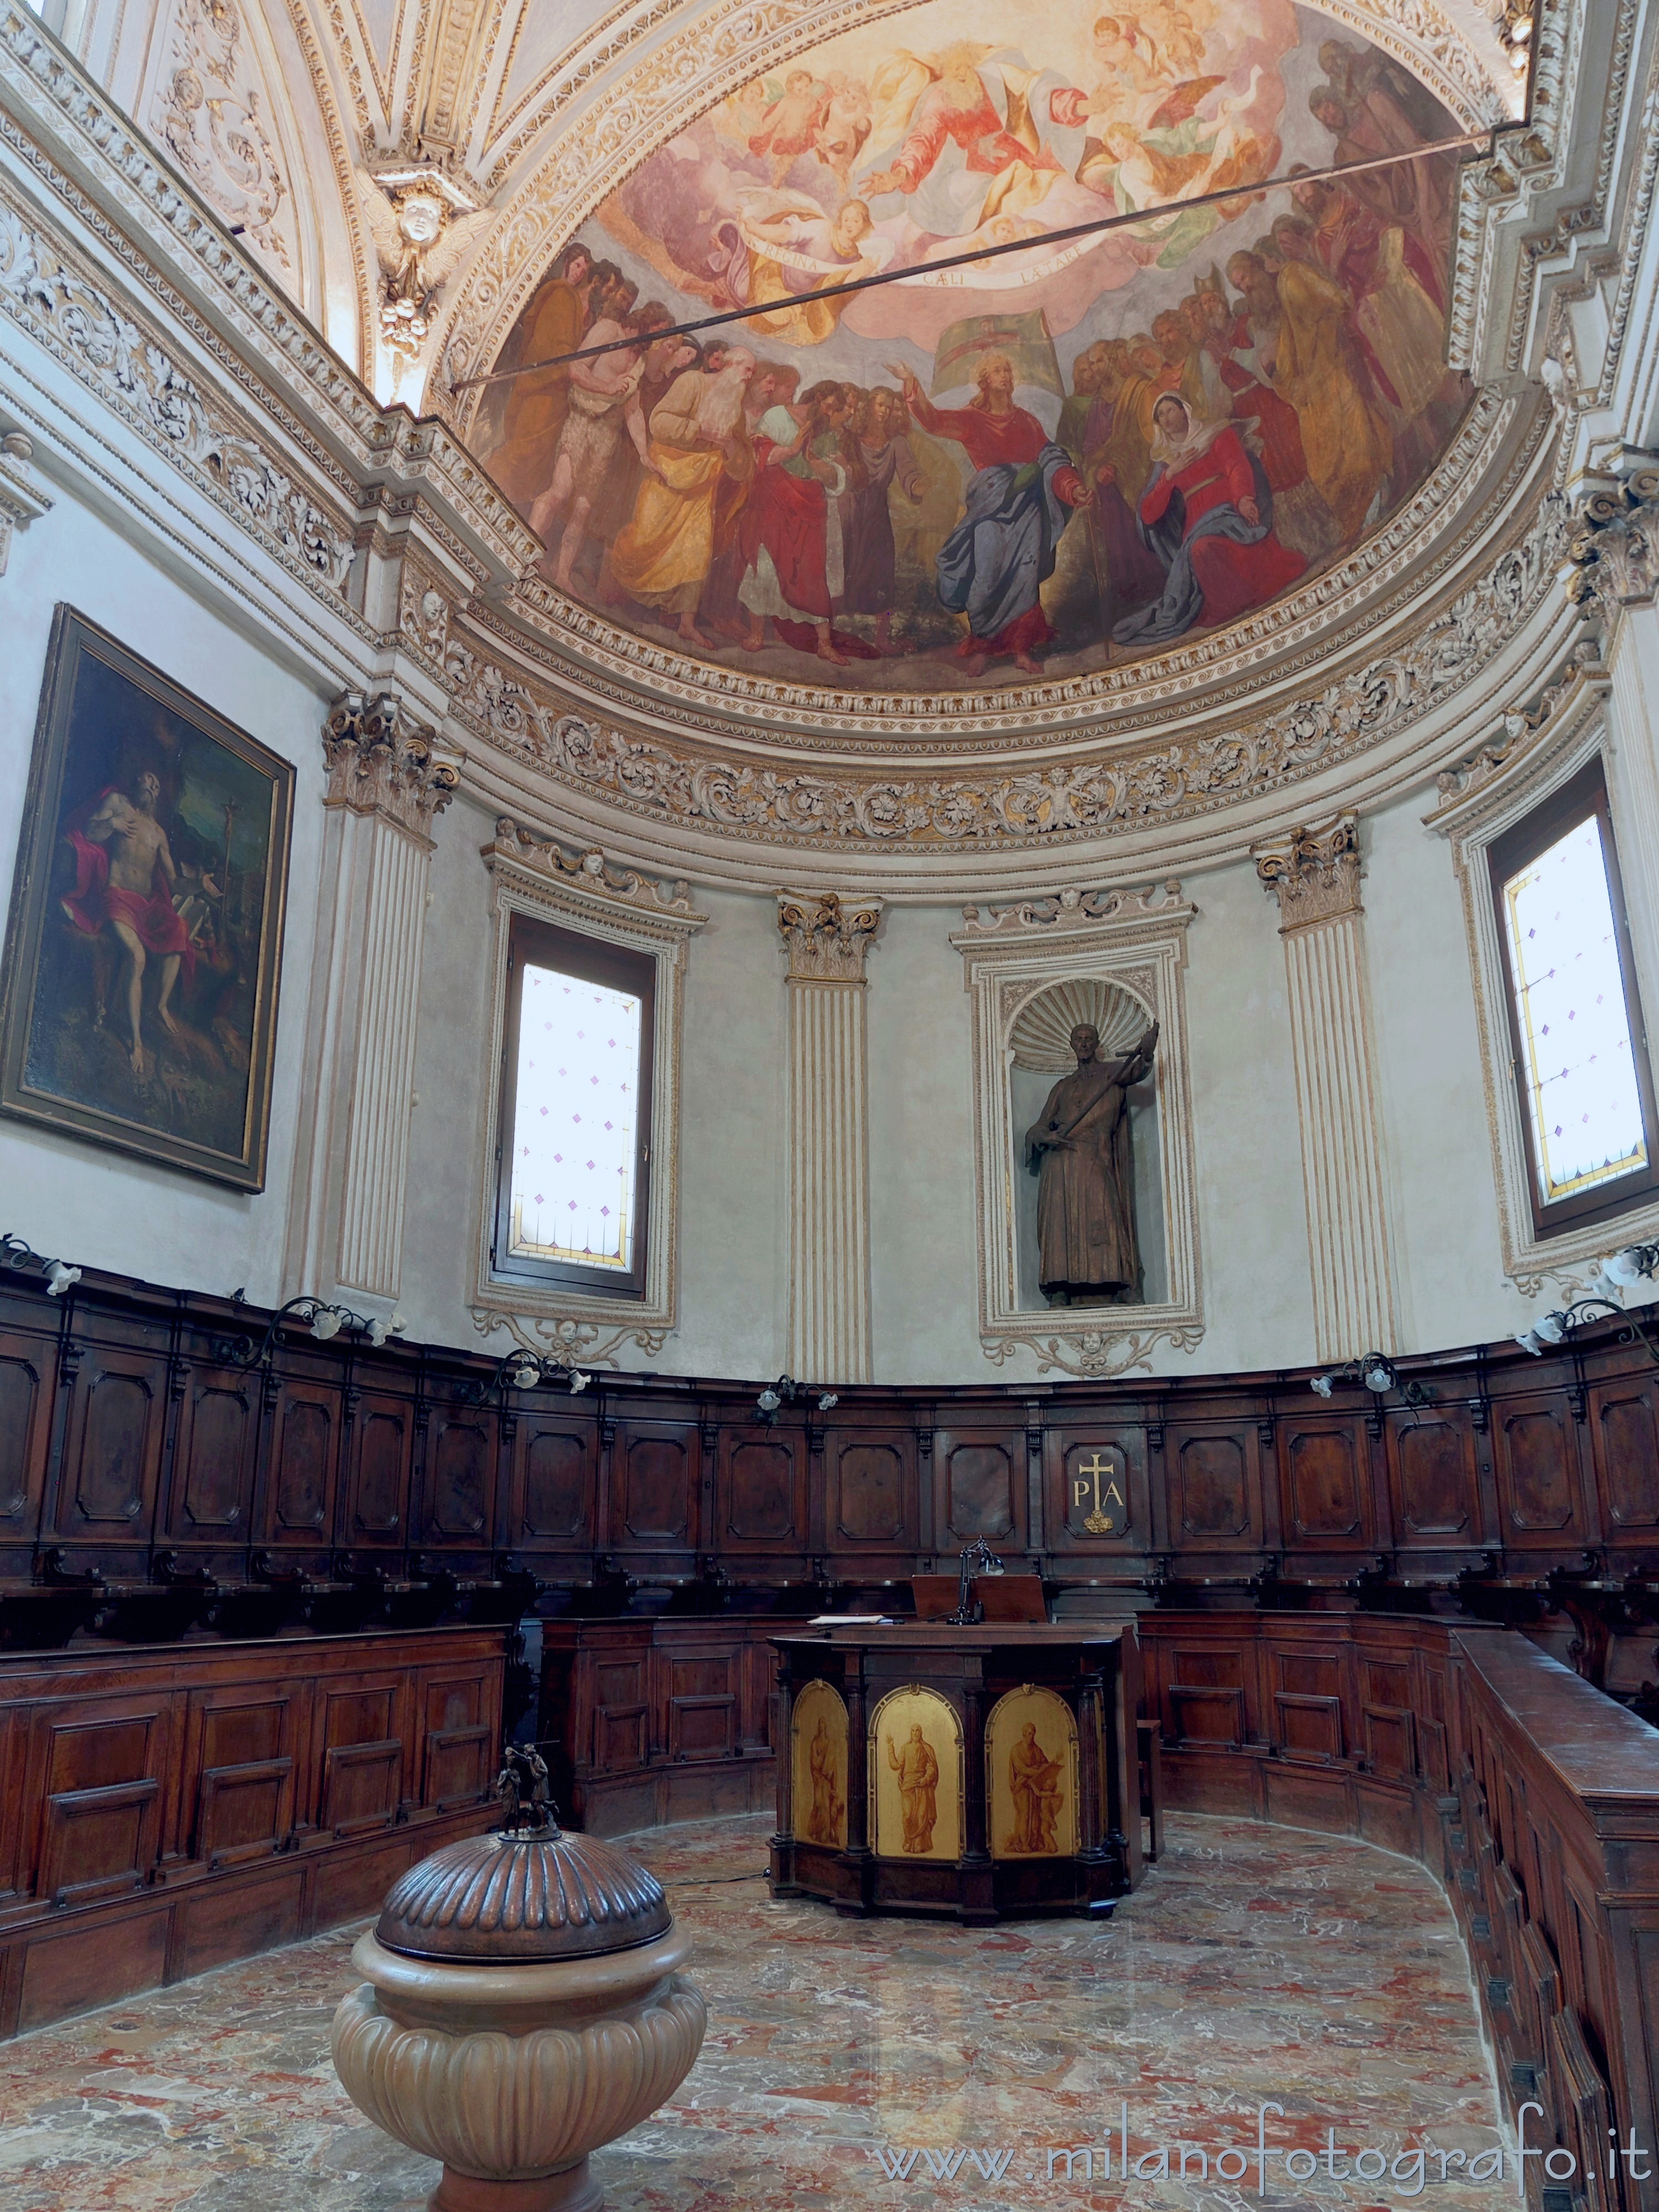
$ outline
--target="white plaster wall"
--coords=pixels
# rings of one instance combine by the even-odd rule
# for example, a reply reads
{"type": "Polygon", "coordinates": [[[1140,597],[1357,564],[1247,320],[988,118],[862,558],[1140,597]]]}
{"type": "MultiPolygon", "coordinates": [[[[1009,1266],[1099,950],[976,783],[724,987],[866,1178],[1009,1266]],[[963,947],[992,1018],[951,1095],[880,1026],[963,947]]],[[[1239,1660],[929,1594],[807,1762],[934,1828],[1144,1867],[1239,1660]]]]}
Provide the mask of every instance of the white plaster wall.
{"type": "Polygon", "coordinates": [[[271,1301],[276,1293],[290,1172],[315,911],[323,777],[319,736],[325,697],[270,659],[152,564],[103,520],[55,485],[53,509],[15,536],[0,596],[6,650],[0,657],[0,902],[9,902],[38,706],[56,602],[66,601],[298,768],[265,1190],[250,1196],[0,1116],[0,1230],[13,1229],[40,1251],[155,1281],[225,1293],[243,1285],[253,1301],[271,1301]]]}
{"type": "Polygon", "coordinates": [[[1395,1206],[1395,1308],[1404,1349],[1428,1350],[1514,1334],[1533,1316],[1503,1274],[1495,1176],[1462,902],[1448,842],[1425,824],[1437,796],[1429,787],[1362,824],[1362,890],[1389,1189],[1395,1206]]]}
{"type": "MultiPolygon", "coordinates": [[[[708,922],[692,939],[684,998],[679,1182],[680,1325],[657,1358],[630,1350],[623,1364],[714,1376],[775,1375],[783,1364],[783,1099],[787,1008],[775,907],[767,900],[697,888],[693,901],[708,922]]],[[[416,1339],[477,1346],[471,1308],[492,1064],[490,1009],[494,950],[490,879],[479,853],[492,835],[495,816],[460,799],[437,819],[420,1003],[401,1308],[416,1339]]]]}
{"type": "Polygon", "coordinates": [[[1311,1291],[1284,958],[1278,932],[1279,909],[1249,866],[1237,866],[1188,879],[1183,887],[1199,911],[1189,930],[1186,991],[1206,1335],[1194,1352],[1182,1358],[1162,1347],[1158,1371],[1218,1370],[1299,1364],[1314,1357],[1311,1291]]]}
{"type": "Polygon", "coordinates": [[[947,939],[962,923],[959,906],[890,908],[866,963],[867,991],[873,1379],[880,1382],[996,1379],[979,1348],[971,1046],[971,1001],[963,984],[963,963],[947,939]]]}
{"type": "MultiPolygon", "coordinates": [[[[1365,823],[1363,891],[1388,1170],[1395,1212],[1400,1352],[1431,1350],[1512,1333],[1524,1304],[1501,1276],[1491,1156],[1460,896],[1445,842],[1422,826],[1433,795],[1426,792],[1365,823]]],[[[1206,1334],[1191,1354],[1158,1347],[1154,1372],[1216,1372],[1303,1364],[1315,1358],[1304,1198],[1278,906],[1244,863],[1193,878],[1186,994],[1206,1334]]],[[[690,1375],[767,1377],[783,1365],[786,1313],[784,1105],[788,1002],[771,900],[696,887],[693,896],[709,923],[690,943],[683,1036],[679,1327],[656,1356],[626,1352],[619,1364],[690,1375]]],[[[961,911],[955,906],[889,908],[866,967],[874,1378],[878,1382],[943,1384],[1039,1379],[1034,1354],[992,1366],[978,1343],[970,1004],[950,936],[961,911]]],[[[477,854],[491,828],[485,813],[461,801],[438,824],[422,998],[403,1305],[416,1336],[461,1344],[477,1342],[468,1310],[490,1063],[489,879],[477,854]]]]}

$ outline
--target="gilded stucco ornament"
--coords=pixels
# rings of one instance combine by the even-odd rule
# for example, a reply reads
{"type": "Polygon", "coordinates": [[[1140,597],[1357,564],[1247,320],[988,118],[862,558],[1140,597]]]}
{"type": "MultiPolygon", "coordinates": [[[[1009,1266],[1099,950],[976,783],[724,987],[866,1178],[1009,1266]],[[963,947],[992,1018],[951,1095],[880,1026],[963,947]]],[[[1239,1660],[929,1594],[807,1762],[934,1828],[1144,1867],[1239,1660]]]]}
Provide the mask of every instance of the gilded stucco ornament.
{"type": "Polygon", "coordinates": [[[1659,465],[1644,462],[1613,487],[1591,492],[1578,508],[1567,543],[1566,556],[1576,572],[1568,583],[1569,595],[1588,611],[1594,607],[1610,617],[1626,607],[1651,605],[1659,589],[1659,465]]]}
{"type": "Polygon", "coordinates": [[[354,690],[344,693],[330,707],[321,739],[330,780],[324,804],[362,814],[377,814],[423,839],[428,838],[435,816],[449,804],[460,783],[460,763],[438,754],[434,732],[411,719],[401,701],[388,692],[370,696],[354,690]]]}
{"type": "Polygon", "coordinates": [[[1548,496],[1530,530],[1397,648],[1378,655],[1312,693],[1224,730],[1206,729],[1117,747],[1106,757],[1071,758],[1027,771],[896,775],[814,769],[797,772],[744,755],[697,752],[568,711],[537,677],[521,677],[474,648],[472,631],[452,636],[447,652],[456,719],[485,741],[583,796],[601,799],[639,817],[789,844],[841,843],[942,848],[1100,838],[1192,818],[1245,800],[1272,795],[1353,758],[1449,702],[1495,659],[1553,588],[1566,539],[1565,502],[1548,496]]]}
{"type": "Polygon", "coordinates": [[[648,1358],[659,1354],[671,1332],[668,1328],[623,1327],[607,1330],[592,1322],[568,1318],[529,1319],[495,1310],[474,1307],[470,1310],[476,1332],[483,1337],[505,1328],[514,1344],[568,1371],[597,1367],[616,1368],[618,1352],[630,1346],[648,1358]]]}

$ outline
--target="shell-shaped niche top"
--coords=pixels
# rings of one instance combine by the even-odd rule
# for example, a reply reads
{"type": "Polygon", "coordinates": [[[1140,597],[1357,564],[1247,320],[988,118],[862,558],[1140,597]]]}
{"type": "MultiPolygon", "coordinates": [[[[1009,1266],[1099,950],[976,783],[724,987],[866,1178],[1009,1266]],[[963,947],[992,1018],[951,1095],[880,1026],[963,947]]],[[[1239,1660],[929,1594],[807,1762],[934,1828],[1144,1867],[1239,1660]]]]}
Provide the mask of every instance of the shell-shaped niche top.
{"type": "Polygon", "coordinates": [[[1018,1011],[1008,1036],[1016,1068],[1065,1074],[1076,1067],[1076,1058],[1070,1043],[1072,1031],[1078,1026],[1091,1025],[1098,1031],[1100,1057],[1106,1060],[1127,1053],[1144,1035],[1152,1018],[1144,1004],[1120,985],[1102,978],[1073,977],[1039,992],[1018,1011]]]}
{"type": "MultiPolygon", "coordinates": [[[[663,1889],[653,1875],[622,1850],[594,1837],[564,1832],[555,1824],[543,1790],[527,1807],[514,1782],[511,1753],[497,1790],[514,1802],[502,1831],[453,1843],[420,1862],[400,1878],[386,1897],[374,1934],[383,1948],[412,1957],[475,1964],[522,1964],[601,1955],[643,1945],[667,1933],[673,1921],[663,1889]]],[[[546,1768],[531,1753],[544,1785],[546,1768]]]]}

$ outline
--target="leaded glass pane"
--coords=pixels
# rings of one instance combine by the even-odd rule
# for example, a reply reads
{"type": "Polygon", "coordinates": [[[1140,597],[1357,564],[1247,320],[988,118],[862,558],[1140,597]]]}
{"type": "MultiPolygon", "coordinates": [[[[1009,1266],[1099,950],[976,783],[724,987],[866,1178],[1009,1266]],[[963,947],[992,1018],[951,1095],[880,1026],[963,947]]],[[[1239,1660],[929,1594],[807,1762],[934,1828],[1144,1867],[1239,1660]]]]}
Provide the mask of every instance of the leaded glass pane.
{"type": "Polygon", "coordinates": [[[525,965],[520,1003],[509,1247],[511,1255],[568,1262],[627,1272],[634,1263],[641,999],[544,966],[525,965]]]}
{"type": "Polygon", "coordinates": [[[1642,1112],[1599,816],[1592,813],[1504,883],[1503,897],[1542,1203],[1557,1200],[1631,1172],[1647,1162],[1642,1112]]]}

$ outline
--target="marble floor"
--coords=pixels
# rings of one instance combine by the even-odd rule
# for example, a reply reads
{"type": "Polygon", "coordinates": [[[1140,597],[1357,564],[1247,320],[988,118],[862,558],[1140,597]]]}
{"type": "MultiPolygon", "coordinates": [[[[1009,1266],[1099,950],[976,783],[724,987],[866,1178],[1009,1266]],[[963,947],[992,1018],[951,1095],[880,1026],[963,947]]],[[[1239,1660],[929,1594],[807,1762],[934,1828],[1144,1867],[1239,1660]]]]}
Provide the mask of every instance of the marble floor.
{"type": "MultiPolygon", "coordinates": [[[[1491,2173],[1504,2145],[1462,1947],[1439,1888],[1414,1864],[1352,1841],[1231,1820],[1172,1815],[1165,1856],[1107,1926],[1056,1921],[974,1930],[891,1919],[851,1923],[807,1901],[771,1902],[760,1875],[770,1821],[762,1816],[687,1825],[630,1838],[697,1938],[693,1972],[710,2006],[702,2058],[672,2106],[594,2161],[614,2212],[708,2212],[727,2206],[850,2212],[881,2206],[1083,2212],[1121,2204],[1201,2212],[1306,2206],[1345,2212],[1425,2201],[1448,2212],[1492,2212],[1515,2203],[1512,2154],[1493,2180],[1468,2180],[1455,2154],[1491,2173]],[[1256,2112],[1267,2101],[1267,2162],[1261,2193],[1256,2112]],[[1130,2174],[1120,2161],[1126,2112],[1130,2174]]],[[[328,2059],[328,2021],[349,1978],[350,1929],[0,2045],[0,2202],[9,2212],[386,2212],[422,2203],[438,2171],[367,2125],[341,2093],[328,2059]]]]}

